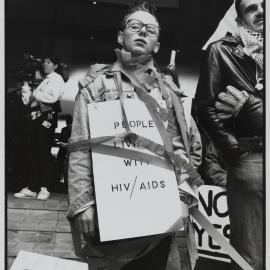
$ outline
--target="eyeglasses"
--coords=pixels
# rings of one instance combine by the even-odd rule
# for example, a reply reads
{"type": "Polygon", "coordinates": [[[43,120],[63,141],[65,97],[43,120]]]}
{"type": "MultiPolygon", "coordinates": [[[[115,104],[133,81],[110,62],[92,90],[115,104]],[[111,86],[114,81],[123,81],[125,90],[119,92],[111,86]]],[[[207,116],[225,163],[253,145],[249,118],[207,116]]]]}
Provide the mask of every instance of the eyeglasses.
{"type": "Polygon", "coordinates": [[[131,19],[127,21],[125,26],[124,29],[127,26],[130,31],[135,32],[140,32],[143,27],[144,25],[146,29],[146,31],[150,36],[159,36],[160,31],[160,27],[157,26],[152,24],[145,24],[142,22],[138,20],[134,19],[131,19]]]}

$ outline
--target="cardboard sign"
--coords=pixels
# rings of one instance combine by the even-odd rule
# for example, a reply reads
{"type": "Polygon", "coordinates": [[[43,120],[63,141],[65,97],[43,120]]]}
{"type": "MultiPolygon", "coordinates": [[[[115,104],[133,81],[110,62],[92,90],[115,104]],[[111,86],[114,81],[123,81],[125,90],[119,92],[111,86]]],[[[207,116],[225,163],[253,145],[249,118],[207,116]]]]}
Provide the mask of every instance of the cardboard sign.
{"type": "MultiPolygon", "coordinates": [[[[204,185],[199,188],[199,209],[208,219],[221,234],[229,241],[230,233],[230,225],[228,211],[227,202],[226,189],[221,187],[208,185],[204,185]]],[[[204,257],[219,260],[227,262],[230,262],[230,258],[224,251],[205,231],[194,219],[193,221],[195,236],[200,257],[204,257]]]]}
{"type": "Polygon", "coordinates": [[[10,270],[49,270],[47,269],[54,270],[72,270],[77,269],[84,270],[88,270],[88,264],[80,262],[49,256],[35,253],[21,250],[18,255],[11,267],[10,270]]]}
{"type": "MultiPolygon", "coordinates": [[[[105,154],[95,153],[95,148],[93,148],[92,157],[97,209],[100,234],[101,241],[106,241],[160,234],[176,230],[178,230],[182,222],[182,207],[179,197],[177,183],[173,169],[170,165],[166,169],[149,164],[141,162],[135,159],[122,158],[105,154]]],[[[122,116],[121,108],[119,100],[88,104],[88,108],[91,138],[120,134],[126,131],[122,116]]],[[[156,126],[143,102],[136,99],[125,99],[125,109],[129,125],[132,131],[157,143],[163,144],[156,126]]],[[[133,145],[128,142],[115,142],[106,144],[124,149],[133,150],[154,155],[149,151],[137,145],[133,145]]]]}

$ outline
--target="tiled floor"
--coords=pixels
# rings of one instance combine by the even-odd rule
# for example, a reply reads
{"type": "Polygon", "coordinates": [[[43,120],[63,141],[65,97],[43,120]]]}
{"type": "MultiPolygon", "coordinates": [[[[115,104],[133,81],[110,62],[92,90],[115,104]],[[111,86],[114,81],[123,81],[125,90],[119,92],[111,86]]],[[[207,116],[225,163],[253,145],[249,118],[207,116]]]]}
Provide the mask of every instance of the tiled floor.
{"type": "Polygon", "coordinates": [[[67,195],[63,194],[52,194],[49,200],[45,201],[39,201],[35,199],[15,199],[12,194],[8,194],[7,231],[8,248],[7,250],[8,262],[9,266],[13,261],[21,249],[52,256],[73,259],[77,258],[74,253],[72,240],[69,223],[66,218],[67,202],[67,195]]]}

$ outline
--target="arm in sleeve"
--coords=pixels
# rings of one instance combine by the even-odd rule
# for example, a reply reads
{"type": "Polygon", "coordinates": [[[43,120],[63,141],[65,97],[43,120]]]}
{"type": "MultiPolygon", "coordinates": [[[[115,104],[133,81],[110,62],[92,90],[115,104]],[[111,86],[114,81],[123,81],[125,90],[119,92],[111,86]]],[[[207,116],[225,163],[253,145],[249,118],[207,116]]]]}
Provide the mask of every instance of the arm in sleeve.
{"type": "MultiPolygon", "coordinates": [[[[68,216],[71,217],[85,209],[89,206],[93,205],[95,197],[94,196],[94,188],[92,166],[92,161],[91,154],[90,150],[80,150],[75,152],[71,152],[69,158],[68,176],[69,196],[69,207],[68,216]]],[[[72,130],[71,135],[70,142],[76,142],[81,140],[90,139],[89,121],[87,105],[91,100],[90,94],[83,88],[78,94],[76,98],[73,119],[72,130]]]]}
{"type": "MultiPolygon", "coordinates": [[[[186,132],[188,136],[189,143],[190,149],[190,158],[188,157],[184,144],[182,137],[183,136],[177,136],[172,139],[172,141],[174,149],[174,154],[189,163],[191,162],[196,171],[197,169],[201,163],[202,157],[202,147],[200,134],[194,121],[192,117],[191,118],[191,123],[189,131],[186,132]]],[[[178,174],[179,179],[180,177],[180,182],[182,182],[185,180],[189,179],[190,177],[186,169],[181,166],[181,170],[180,175],[178,174]]]]}
{"type": "Polygon", "coordinates": [[[219,148],[225,150],[229,151],[234,148],[238,146],[238,141],[230,129],[224,125],[223,121],[220,120],[217,115],[217,111],[215,108],[215,100],[218,94],[223,90],[222,79],[225,74],[222,74],[221,66],[221,62],[219,50],[221,45],[217,43],[210,45],[207,51],[205,59],[202,66],[199,80],[197,88],[195,100],[195,104],[197,111],[197,115],[199,120],[201,124],[209,133],[215,140],[215,142],[219,148]]]}
{"type": "Polygon", "coordinates": [[[64,81],[60,75],[59,76],[55,76],[51,78],[48,78],[41,82],[41,83],[33,92],[33,97],[38,101],[44,103],[55,103],[61,97],[64,85],[64,81]]]}
{"type": "Polygon", "coordinates": [[[191,162],[194,168],[197,169],[201,165],[202,159],[202,145],[200,133],[194,120],[192,116],[190,118],[190,129],[189,133],[190,143],[190,150],[191,162]]]}
{"type": "Polygon", "coordinates": [[[226,186],[227,178],[227,174],[225,162],[224,162],[220,152],[216,149],[212,141],[208,146],[207,151],[206,149],[205,161],[202,167],[203,173],[204,176],[209,183],[220,186],[226,186]]]}
{"type": "Polygon", "coordinates": [[[264,114],[264,103],[263,99],[260,95],[250,94],[248,99],[245,103],[238,115],[235,117],[234,122],[236,129],[239,130],[239,135],[242,135],[242,137],[246,137],[263,136],[264,131],[264,121],[265,121],[263,116],[264,114]]]}
{"type": "Polygon", "coordinates": [[[22,95],[21,97],[22,99],[23,104],[26,105],[30,104],[31,102],[30,98],[32,94],[31,89],[28,83],[25,83],[22,87],[21,91],[22,95]]]}

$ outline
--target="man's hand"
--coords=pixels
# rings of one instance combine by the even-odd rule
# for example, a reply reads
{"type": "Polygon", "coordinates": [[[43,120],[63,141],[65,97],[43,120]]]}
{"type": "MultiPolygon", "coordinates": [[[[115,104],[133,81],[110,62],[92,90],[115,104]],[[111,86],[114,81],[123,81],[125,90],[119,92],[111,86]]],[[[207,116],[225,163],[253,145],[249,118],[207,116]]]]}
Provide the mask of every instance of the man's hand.
{"type": "Polygon", "coordinates": [[[84,211],[80,213],[75,216],[75,225],[80,232],[83,233],[93,236],[95,235],[94,223],[95,209],[94,207],[89,207],[84,211]]]}
{"type": "Polygon", "coordinates": [[[247,92],[245,91],[240,91],[234,87],[232,86],[227,86],[226,88],[227,92],[221,92],[218,96],[219,100],[215,104],[215,108],[220,112],[217,114],[218,118],[222,120],[231,118],[233,116],[237,116],[243,106],[247,100],[249,96],[247,92]]]}

